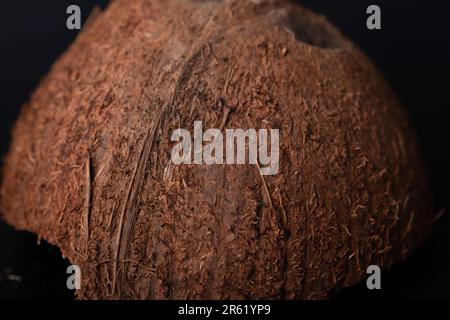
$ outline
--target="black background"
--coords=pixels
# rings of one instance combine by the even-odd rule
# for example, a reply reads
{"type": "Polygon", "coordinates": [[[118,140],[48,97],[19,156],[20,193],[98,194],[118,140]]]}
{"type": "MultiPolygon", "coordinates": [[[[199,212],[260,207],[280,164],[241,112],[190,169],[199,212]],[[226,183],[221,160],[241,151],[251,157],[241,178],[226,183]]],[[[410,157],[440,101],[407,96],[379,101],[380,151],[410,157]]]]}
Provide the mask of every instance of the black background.
{"type": "MultiPolygon", "coordinates": [[[[372,0],[305,0],[299,2],[325,15],[372,58],[382,71],[407,108],[421,140],[425,157],[428,163],[436,213],[448,207],[450,136],[448,132],[450,68],[450,45],[450,6],[447,1],[439,0],[372,0]],[[364,26],[367,18],[366,8],[371,4],[378,4],[382,10],[382,30],[370,31],[364,26]]],[[[107,1],[25,0],[1,0],[0,8],[0,154],[5,154],[8,149],[11,128],[19,113],[21,104],[25,102],[42,77],[47,73],[53,61],[65,50],[78,32],[66,29],[66,8],[71,4],[80,5],[84,22],[94,5],[106,6],[107,1]]],[[[60,259],[58,250],[46,244],[37,245],[37,238],[29,233],[15,231],[0,221],[0,298],[69,298],[73,296],[65,287],[67,261],[60,259]]],[[[446,213],[437,223],[427,244],[406,261],[382,275],[382,291],[370,292],[362,285],[333,294],[333,299],[360,298],[404,298],[437,299],[450,299],[450,219],[446,213]]]]}

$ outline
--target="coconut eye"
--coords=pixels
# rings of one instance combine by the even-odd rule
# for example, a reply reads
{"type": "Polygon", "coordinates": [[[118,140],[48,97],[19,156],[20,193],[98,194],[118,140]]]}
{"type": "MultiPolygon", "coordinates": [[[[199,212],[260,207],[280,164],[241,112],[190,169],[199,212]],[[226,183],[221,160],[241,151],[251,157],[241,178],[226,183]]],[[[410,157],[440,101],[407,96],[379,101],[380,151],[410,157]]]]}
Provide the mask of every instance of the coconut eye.
{"type": "Polygon", "coordinates": [[[337,49],[346,46],[346,41],[338,31],[330,26],[328,22],[322,17],[315,17],[312,20],[311,13],[306,10],[295,10],[294,12],[290,12],[284,22],[284,26],[291,31],[292,31],[295,36],[297,41],[316,47],[324,49],[337,49]]]}

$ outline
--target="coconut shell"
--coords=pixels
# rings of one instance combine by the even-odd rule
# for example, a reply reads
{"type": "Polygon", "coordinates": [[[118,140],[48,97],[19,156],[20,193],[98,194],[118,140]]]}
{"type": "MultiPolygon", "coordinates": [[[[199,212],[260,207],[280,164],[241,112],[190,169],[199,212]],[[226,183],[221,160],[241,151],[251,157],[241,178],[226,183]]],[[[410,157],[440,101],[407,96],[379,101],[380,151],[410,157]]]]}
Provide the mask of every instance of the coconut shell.
{"type": "Polygon", "coordinates": [[[298,5],[281,1],[248,1],[116,0],[84,29],[67,51],[55,64],[24,107],[13,131],[12,145],[5,159],[1,192],[2,218],[18,229],[31,231],[61,249],[62,254],[82,269],[82,288],[76,292],[79,299],[325,299],[331,290],[356,284],[367,277],[366,268],[374,264],[385,269],[408,256],[425,238],[431,226],[429,194],[416,138],[396,97],[368,58],[323,18],[298,5]],[[192,131],[194,121],[203,121],[204,128],[275,128],[280,130],[280,170],[275,176],[262,176],[256,165],[174,165],[171,161],[171,132],[179,127],[192,131]]]}

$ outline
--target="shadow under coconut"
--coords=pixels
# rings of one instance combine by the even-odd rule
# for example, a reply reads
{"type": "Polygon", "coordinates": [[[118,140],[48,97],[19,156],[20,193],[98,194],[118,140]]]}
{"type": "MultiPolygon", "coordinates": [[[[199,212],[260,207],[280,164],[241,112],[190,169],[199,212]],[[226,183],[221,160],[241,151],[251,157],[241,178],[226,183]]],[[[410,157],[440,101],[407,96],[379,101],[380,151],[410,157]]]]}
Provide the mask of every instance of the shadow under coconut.
{"type": "Polygon", "coordinates": [[[69,276],[66,272],[67,268],[70,264],[67,259],[63,259],[59,249],[42,240],[39,245],[36,236],[28,232],[17,231],[0,220],[0,300],[27,300],[31,299],[50,300],[67,300],[74,299],[74,292],[67,289],[66,285],[67,277],[69,276]]]}
{"type": "Polygon", "coordinates": [[[426,246],[414,252],[408,259],[393,266],[391,270],[381,272],[381,290],[369,290],[365,282],[352,287],[336,290],[330,294],[330,300],[351,300],[396,299],[425,299],[430,298],[429,292],[424,292],[424,287],[430,282],[428,278],[432,273],[433,268],[432,264],[434,260],[432,249],[428,244],[426,246]]]}
{"type": "MultiPolygon", "coordinates": [[[[0,299],[48,299],[69,300],[74,299],[74,292],[67,289],[66,282],[68,275],[66,271],[70,264],[68,260],[62,258],[60,250],[44,241],[38,244],[36,236],[28,232],[17,231],[0,221],[0,299]]],[[[430,243],[418,250],[407,260],[394,266],[392,270],[383,272],[381,278],[382,290],[368,290],[365,282],[353,287],[337,290],[330,295],[331,300],[362,299],[368,300],[377,299],[418,299],[429,298],[433,296],[427,284],[431,282],[436,266],[435,251],[430,243]]],[[[440,291],[439,287],[433,290],[440,291]]]]}

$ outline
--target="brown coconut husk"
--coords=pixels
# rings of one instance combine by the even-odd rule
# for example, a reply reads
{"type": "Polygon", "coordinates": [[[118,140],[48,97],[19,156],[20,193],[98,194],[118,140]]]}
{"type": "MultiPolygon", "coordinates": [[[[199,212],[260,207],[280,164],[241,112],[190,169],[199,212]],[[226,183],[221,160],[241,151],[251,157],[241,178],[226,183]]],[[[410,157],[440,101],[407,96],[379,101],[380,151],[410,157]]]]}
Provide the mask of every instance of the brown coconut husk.
{"type": "Polygon", "coordinates": [[[83,31],[65,54],[57,61],[23,110],[13,132],[12,146],[6,158],[1,193],[2,218],[19,229],[32,231],[61,249],[63,255],[82,268],[82,289],[77,291],[78,298],[193,299],[303,299],[324,298],[332,289],[350,286],[367,277],[366,268],[373,263],[387,269],[395,262],[405,259],[426,237],[431,224],[428,190],[415,137],[395,96],[369,60],[323,18],[298,5],[280,1],[248,1],[116,0],[83,31]],[[172,165],[170,133],[179,127],[191,130],[195,120],[202,121],[205,128],[280,128],[280,169],[277,175],[263,177],[255,165],[172,165]]]}

